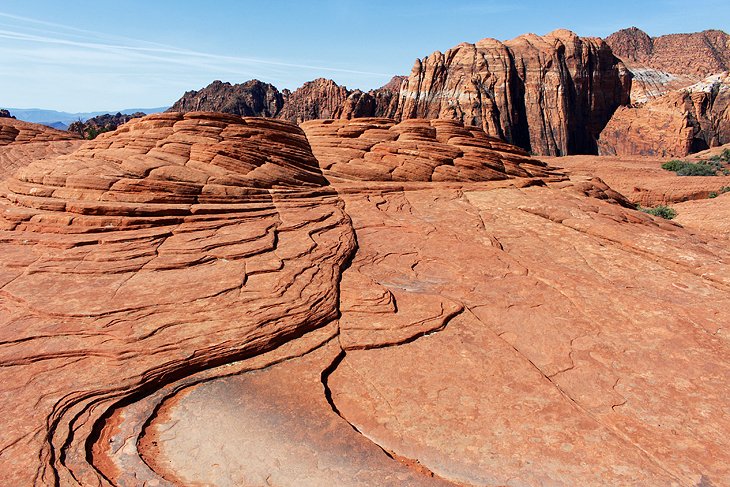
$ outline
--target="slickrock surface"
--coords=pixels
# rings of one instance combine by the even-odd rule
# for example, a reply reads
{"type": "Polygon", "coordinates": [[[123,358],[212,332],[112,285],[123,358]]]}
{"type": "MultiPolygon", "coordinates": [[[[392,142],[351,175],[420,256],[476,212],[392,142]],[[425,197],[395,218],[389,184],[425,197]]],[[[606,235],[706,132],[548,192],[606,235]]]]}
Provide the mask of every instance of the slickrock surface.
{"type": "Polygon", "coordinates": [[[443,53],[437,52],[416,62],[407,83],[402,89],[398,115],[400,119],[413,118],[439,118],[456,119],[482,128],[488,133],[540,155],[560,155],[596,152],[596,139],[616,108],[629,102],[629,74],[604,41],[597,38],[581,38],[568,30],[557,30],[543,37],[528,34],[503,43],[494,39],[484,39],[474,44],[463,43],[443,53]]]}
{"type": "Polygon", "coordinates": [[[594,176],[565,176],[519,151],[454,122],[414,120],[398,124],[382,119],[310,122],[301,129],[286,122],[204,113],[154,115],[133,121],[67,155],[31,163],[3,184],[0,239],[1,412],[6,419],[0,452],[0,471],[8,485],[489,485],[722,485],[730,483],[729,355],[727,325],[730,320],[730,253],[726,241],[620,206],[620,197],[594,176]],[[382,148],[413,180],[389,180],[374,168],[391,163],[382,148]],[[480,150],[482,165],[475,168],[461,161],[470,148],[480,150]],[[356,174],[339,168],[360,159],[364,169],[356,174]]]}
{"type": "Polygon", "coordinates": [[[706,199],[711,192],[716,192],[724,186],[730,186],[730,176],[679,176],[673,172],[662,169],[661,165],[670,159],[636,156],[631,157],[587,156],[570,156],[558,158],[544,158],[549,164],[563,169],[571,176],[598,177],[612,189],[619,192],[630,201],[646,207],[651,207],[662,204],[670,204],[689,200],[706,199]]]}
{"type": "Polygon", "coordinates": [[[113,133],[103,135],[69,155],[30,164],[3,185],[0,213],[0,319],[2,368],[0,406],[4,419],[0,463],[3,481],[9,485],[99,485],[115,474],[103,460],[94,460],[91,448],[107,415],[119,406],[202,369],[255,355],[336,319],[339,271],[354,249],[354,236],[341,201],[326,185],[301,129],[284,122],[201,113],[155,115],[132,121],[113,133]]]}
{"type": "MultiPolygon", "coordinates": [[[[183,481],[230,485],[245,478],[249,485],[312,485],[346,466],[331,467],[330,451],[350,436],[330,438],[337,426],[321,427],[329,414],[324,403],[304,394],[313,389],[331,398],[332,408],[365,437],[428,478],[463,485],[723,485],[729,480],[725,389],[730,381],[727,359],[728,252],[725,246],[690,235],[680,227],[619,206],[548,187],[515,188],[484,185],[449,189],[435,183],[432,189],[406,191],[378,190],[371,185],[358,194],[351,191],[342,194],[357,235],[359,251],[342,278],[338,337],[307,358],[292,360],[259,373],[200,383],[168,398],[147,430],[161,464],[183,481]],[[315,462],[319,465],[309,484],[291,468],[315,462]],[[186,453],[212,430],[213,442],[194,449],[194,462],[186,453]],[[275,445],[271,456],[261,455],[261,438],[275,445]],[[311,367],[322,372],[320,386],[312,375],[311,367]],[[216,451],[224,451],[229,464],[214,455],[216,451]],[[309,406],[304,413],[298,406],[305,398],[309,406]],[[292,444],[292,453],[280,446],[292,444]]],[[[355,464],[366,480],[374,466],[362,467],[363,453],[347,446],[339,457],[345,465],[355,464]]]]}
{"type": "Polygon", "coordinates": [[[688,201],[673,206],[677,214],[675,220],[686,228],[691,231],[718,238],[722,238],[730,240],[730,193],[723,193],[714,198],[688,201]]]}
{"type": "Polygon", "coordinates": [[[0,181],[10,176],[20,168],[25,166],[36,160],[47,158],[70,153],[77,149],[84,142],[80,140],[60,140],[49,142],[34,142],[19,144],[13,144],[0,146],[0,181]]]}
{"type": "Polygon", "coordinates": [[[486,134],[477,127],[465,127],[461,122],[449,120],[425,120],[413,119],[397,123],[393,120],[381,118],[369,118],[352,120],[319,120],[306,122],[301,125],[324,172],[327,177],[344,180],[417,182],[422,181],[483,181],[505,179],[511,176],[528,177],[557,175],[541,161],[530,158],[525,151],[486,134]]]}
{"type": "Polygon", "coordinates": [[[25,166],[36,160],[69,153],[78,148],[82,143],[78,136],[37,124],[20,121],[13,118],[0,118],[0,181],[11,175],[20,168],[25,166]]]}
{"type": "Polygon", "coordinates": [[[680,157],[715,146],[730,143],[730,73],[724,72],[707,78],[701,82],[679,91],[674,91],[639,106],[619,108],[601,133],[598,145],[600,154],[625,156],[634,155],[647,155],[665,157],[680,157]]]}
{"type": "Polygon", "coordinates": [[[3,117],[0,120],[0,147],[9,145],[20,144],[24,144],[32,142],[46,142],[64,140],[74,140],[79,139],[78,135],[73,134],[55,129],[42,125],[9,118],[3,117]]]}

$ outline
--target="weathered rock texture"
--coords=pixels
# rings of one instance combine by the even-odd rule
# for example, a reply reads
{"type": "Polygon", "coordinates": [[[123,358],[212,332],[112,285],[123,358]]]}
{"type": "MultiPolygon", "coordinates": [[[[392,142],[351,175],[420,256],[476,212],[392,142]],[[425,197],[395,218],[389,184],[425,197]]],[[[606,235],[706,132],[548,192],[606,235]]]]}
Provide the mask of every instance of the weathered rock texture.
{"type": "Polygon", "coordinates": [[[690,200],[707,199],[710,194],[725,186],[730,186],[730,176],[679,176],[675,173],[661,168],[661,164],[670,160],[643,156],[622,157],[608,156],[582,156],[555,158],[545,158],[548,163],[561,169],[572,177],[598,177],[612,189],[617,191],[633,203],[646,207],[653,207],[659,205],[667,205],[690,200]]]}
{"type": "Polygon", "coordinates": [[[0,474],[7,485],[492,485],[724,485],[730,483],[729,355],[726,325],[730,319],[730,254],[726,242],[617,205],[605,184],[568,180],[517,150],[450,121],[305,123],[316,152],[332,142],[321,168],[301,128],[286,122],[207,113],[170,114],[139,118],[65,156],[30,163],[0,186],[0,411],[5,420],[0,445],[0,474]],[[413,180],[394,182],[370,170],[355,174],[337,168],[353,158],[391,164],[388,151],[413,180]],[[469,168],[467,147],[481,150],[482,166],[469,168]],[[454,169],[438,181],[434,176],[450,163],[454,169]],[[473,182],[477,169],[490,175],[473,182]]]}
{"type": "Polygon", "coordinates": [[[22,167],[26,166],[32,162],[41,159],[49,158],[70,153],[77,149],[84,142],[80,140],[58,140],[60,141],[40,142],[33,142],[0,146],[0,181],[10,176],[22,167]]]}
{"type": "Polygon", "coordinates": [[[673,207],[677,213],[675,221],[691,231],[695,232],[699,234],[710,235],[717,238],[724,238],[730,241],[730,184],[720,187],[716,187],[714,191],[718,196],[712,198],[688,201],[677,204],[673,207]],[[729,190],[724,193],[720,192],[721,187],[729,190]]]}
{"type": "Polygon", "coordinates": [[[611,48],[615,55],[623,61],[632,74],[631,97],[632,103],[644,103],[671,91],[685,88],[700,81],[710,75],[730,70],[730,36],[722,31],[712,30],[688,34],[673,34],[652,38],[635,26],[617,32],[607,37],[606,42],[611,48]]]}
{"type": "Polygon", "coordinates": [[[241,84],[233,85],[216,81],[199,91],[189,91],[167,111],[170,112],[185,112],[203,110],[246,116],[257,116],[283,119],[295,123],[317,119],[345,119],[367,117],[394,117],[397,111],[398,93],[404,77],[395,76],[389,83],[380,88],[366,92],[359,90],[350,90],[328,79],[321,78],[308,82],[293,92],[286,90],[282,92],[272,85],[253,80],[241,84]]]}
{"type": "Polygon", "coordinates": [[[460,122],[451,120],[424,120],[414,119],[396,123],[392,120],[380,118],[351,120],[321,120],[305,122],[301,125],[311,143],[313,152],[328,177],[349,180],[372,181],[482,181],[507,179],[511,176],[526,177],[548,176],[553,174],[545,164],[531,158],[523,150],[486,135],[480,128],[466,127],[460,122]]]}
{"type": "Polygon", "coordinates": [[[467,124],[482,127],[487,133],[541,155],[563,155],[577,153],[596,153],[596,138],[617,107],[628,102],[629,88],[629,74],[604,42],[597,38],[581,38],[569,31],[559,30],[542,37],[530,34],[503,43],[494,39],[484,39],[474,44],[461,44],[443,53],[437,52],[415,63],[407,83],[402,91],[398,114],[400,118],[444,118],[460,120],[467,124]]]}
{"type": "Polygon", "coordinates": [[[656,70],[674,74],[695,75],[701,78],[720,72],[730,70],[730,35],[720,30],[708,30],[696,33],[665,35],[653,38],[635,26],[612,34],[605,39],[615,55],[626,62],[643,65],[656,70]]]}
{"type": "Polygon", "coordinates": [[[251,80],[241,84],[232,84],[216,80],[206,87],[198,91],[187,91],[182,98],[172,105],[168,112],[178,112],[205,111],[225,113],[242,116],[276,117],[283,107],[284,101],[283,96],[275,86],[256,80],[251,80]]]}
{"type": "Polygon", "coordinates": [[[681,90],[674,91],[641,105],[619,108],[601,133],[598,145],[600,155],[639,155],[683,157],[691,153],[730,142],[730,75],[725,72],[707,78],[701,82],[681,90]]]}
{"type": "Polygon", "coordinates": [[[12,485],[95,485],[108,483],[101,473],[106,463],[93,464],[91,447],[106,414],[120,401],[128,401],[196,371],[257,354],[336,319],[339,271],[354,249],[354,237],[342,204],[323,178],[302,131],[288,122],[193,113],[156,115],[132,121],[112,134],[104,134],[70,155],[32,163],[3,184],[0,201],[0,319],[3,392],[0,407],[4,419],[0,461],[3,482],[12,485]]]}
{"type": "Polygon", "coordinates": [[[65,140],[75,140],[80,139],[78,135],[55,129],[42,125],[18,120],[11,118],[0,118],[0,147],[10,145],[24,144],[32,142],[43,142],[65,140]]]}
{"type": "MultiPolygon", "coordinates": [[[[340,320],[332,338],[314,352],[261,371],[218,380],[181,382],[179,394],[169,393],[146,430],[143,445],[153,445],[156,462],[171,482],[228,485],[237,484],[320,485],[340,473],[342,485],[367,485],[373,475],[382,475],[386,486],[401,472],[376,461],[339,426],[333,412],[404,465],[424,474],[418,485],[436,480],[458,485],[721,485],[729,480],[724,387],[730,382],[726,332],[728,290],[726,245],[640,213],[553,187],[518,188],[510,182],[467,183],[456,189],[440,183],[403,190],[371,183],[355,192],[353,182],[339,187],[358,238],[358,253],[341,277],[340,320]],[[270,456],[261,454],[262,444],[275,444],[270,456]],[[340,452],[342,462],[332,462],[333,450],[340,452]],[[312,391],[331,399],[327,406],[312,391]]],[[[119,434],[111,439],[119,445],[127,436],[119,434]]]]}

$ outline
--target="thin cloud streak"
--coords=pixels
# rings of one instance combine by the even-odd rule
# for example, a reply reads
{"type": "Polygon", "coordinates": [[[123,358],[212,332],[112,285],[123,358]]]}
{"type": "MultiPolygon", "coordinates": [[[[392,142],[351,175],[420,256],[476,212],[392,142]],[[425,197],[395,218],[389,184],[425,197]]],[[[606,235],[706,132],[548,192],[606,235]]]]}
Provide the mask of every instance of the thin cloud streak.
{"type": "MultiPolygon", "coordinates": [[[[388,75],[385,73],[381,73],[335,67],[285,62],[281,61],[247,57],[219,55],[204,52],[178,48],[161,44],[156,44],[127,38],[127,40],[142,44],[154,45],[158,47],[149,47],[84,41],[85,42],[53,37],[30,34],[12,30],[0,29],[0,38],[29,42],[76,47],[111,52],[123,52],[143,54],[150,54],[147,59],[158,61],[189,65],[200,62],[169,58],[163,55],[177,56],[184,58],[194,57],[200,60],[205,60],[240,64],[252,66],[257,65],[302,69],[380,77],[388,75]],[[152,56],[156,54],[161,56],[152,56]]],[[[0,16],[25,21],[46,25],[55,26],[70,30],[90,33],[95,35],[102,36],[102,34],[53,23],[7,14],[0,12],[0,16]]]]}

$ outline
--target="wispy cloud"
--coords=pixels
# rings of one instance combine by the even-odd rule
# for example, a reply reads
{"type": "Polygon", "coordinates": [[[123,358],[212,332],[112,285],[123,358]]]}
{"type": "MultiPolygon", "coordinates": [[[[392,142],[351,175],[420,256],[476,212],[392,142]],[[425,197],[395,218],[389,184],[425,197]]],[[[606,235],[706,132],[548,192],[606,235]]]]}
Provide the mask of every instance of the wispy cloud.
{"type": "MultiPolygon", "coordinates": [[[[0,38],[10,39],[22,42],[48,44],[60,46],[72,46],[76,48],[109,53],[128,54],[155,61],[187,65],[198,65],[202,61],[214,63],[219,67],[226,65],[270,66],[311,70],[375,76],[386,76],[386,73],[371,72],[323,65],[295,63],[280,60],[251,57],[220,55],[187,49],[183,49],[172,46],[128,38],[116,37],[117,40],[128,40],[126,44],[118,43],[91,41],[81,41],[66,37],[58,36],[41,35],[15,30],[0,29],[0,38]]],[[[8,14],[0,12],[0,16],[25,22],[50,26],[70,31],[91,34],[100,38],[105,38],[104,34],[63,25],[8,14]]]]}
{"type": "Polygon", "coordinates": [[[0,79],[0,103],[18,106],[36,104],[36,97],[52,97],[52,91],[61,104],[74,97],[78,98],[81,91],[98,94],[106,91],[105,100],[138,100],[143,103],[154,95],[156,99],[146,102],[158,105],[171,101],[181,94],[180,89],[197,88],[215,79],[221,79],[238,82],[256,78],[273,83],[280,87],[294,88],[305,79],[309,79],[329,73],[331,77],[354,77],[374,80],[388,78],[387,74],[316,62],[215,53],[128,37],[112,35],[62,24],[0,12],[0,57],[3,61],[3,75],[0,79]]]}

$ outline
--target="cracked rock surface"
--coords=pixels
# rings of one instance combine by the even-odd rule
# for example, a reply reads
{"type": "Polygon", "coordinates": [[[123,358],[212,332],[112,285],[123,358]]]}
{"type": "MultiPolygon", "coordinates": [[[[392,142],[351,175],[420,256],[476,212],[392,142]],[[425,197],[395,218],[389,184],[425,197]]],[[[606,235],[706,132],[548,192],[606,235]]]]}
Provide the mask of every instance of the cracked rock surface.
{"type": "Polygon", "coordinates": [[[136,120],[70,154],[30,163],[2,184],[0,231],[0,313],[3,434],[0,446],[0,473],[10,485],[489,485],[722,485],[730,483],[728,399],[730,373],[727,325],[730,320],[730,253],[725,242],[624,207],[624,198],[597,179],[571,179],[515,149],[453,122],[367,120],[307,123],[303,130],[285,122],[197,112],[155,115],[136,120]],[[476,140],[484,157],[463,157],[476,140]],[[388,176],[404,167],[400,180],[388,176]]]}

